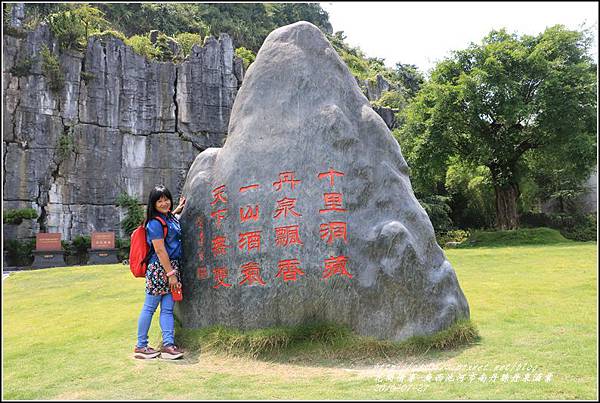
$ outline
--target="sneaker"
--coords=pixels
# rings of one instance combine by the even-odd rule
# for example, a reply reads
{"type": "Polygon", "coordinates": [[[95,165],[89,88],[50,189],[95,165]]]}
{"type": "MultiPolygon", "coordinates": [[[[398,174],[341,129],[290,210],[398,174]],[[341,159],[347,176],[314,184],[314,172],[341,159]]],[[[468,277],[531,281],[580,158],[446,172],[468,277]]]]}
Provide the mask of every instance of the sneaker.
{"type": "Polygon", "coordinates": [[[160,355],[160,351],[158,351],[150,347],[146,346],[147,347],[136,347],[134,350],[134,357],[138,359],[150,359],[155,358],[160,355]]]}
{"type": "Polygon", "coordinates": [[[176,346],[174,345],[170,345],[168,346],[162,347],[160,352],[161,356],[161,358],[171,360],[177,359],[182,357],[183,355],[183,351],[176,346]]]}

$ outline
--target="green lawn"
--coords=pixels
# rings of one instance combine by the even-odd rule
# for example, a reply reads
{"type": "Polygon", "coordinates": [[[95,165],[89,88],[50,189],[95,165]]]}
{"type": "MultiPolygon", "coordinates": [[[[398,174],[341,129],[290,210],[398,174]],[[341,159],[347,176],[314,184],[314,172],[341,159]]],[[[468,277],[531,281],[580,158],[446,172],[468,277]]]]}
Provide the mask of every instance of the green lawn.
{"type": "MultiPolygon", "coordinates": [[[[482,338],[478,344],[452,351],[433,351],[417,356],[380,358],[368,360],[334,359],[326,348],[298,347],[271,359],[227,356],[215,353],[188,354],[184,360],[173,362],[159,360],[141,361],[132,359],[138,315],[143,299],[143,281],[132,277],[127,266],[120,265],[59,268],[12,273],[3,283],[3,399],[111,400],[156,399],[166,400],[221,399],[591,399],[597,399],[597,243],[566,242],[553,245],[459,249],[446,250],[446,254],[456,271],[471,308],[471,318],[482,338]],[[497,380],[489,381],[495,372],[497,380]]],[[[155,346],[161,338],[156,315],[150,332],[151,345],[155,346]]]]}

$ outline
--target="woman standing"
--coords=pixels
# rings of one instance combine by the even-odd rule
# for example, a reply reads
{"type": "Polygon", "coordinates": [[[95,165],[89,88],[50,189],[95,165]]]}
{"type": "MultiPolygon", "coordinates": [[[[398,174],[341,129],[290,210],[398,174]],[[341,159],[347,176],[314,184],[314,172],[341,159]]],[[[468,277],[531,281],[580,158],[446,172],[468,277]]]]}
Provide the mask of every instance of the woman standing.
{"type": "Polygon", "coordinates": [[[181,197],[179,204],[175,210],[171,211],[173,203],[170,191],[162,185],[157,185],[150,193],[147,206],[146,219],[144,223],[146,230],[146,241],[150,247],[150,252],[146,259],[148,263],[146,273],[146,294],[144,304],[138,322],[138,339],[134,352],[135,358],[142,359],[154,358],[160,355],[164,359],[177,359],[183,356],[183,351],[176,346],[174,340],[174,320],[173,311],[174,303],[170,287],[181,287],[179,269],[182,255],[181,238],[181,229],[178,219],[174,214],[180,214],[185,204],[185,198],[181,197]],[[161,307],[159,320],[162,333],[162,347],[160,351],[154,349],[148,346],[148,333],[154,313],[160,302],[161,307]]]}

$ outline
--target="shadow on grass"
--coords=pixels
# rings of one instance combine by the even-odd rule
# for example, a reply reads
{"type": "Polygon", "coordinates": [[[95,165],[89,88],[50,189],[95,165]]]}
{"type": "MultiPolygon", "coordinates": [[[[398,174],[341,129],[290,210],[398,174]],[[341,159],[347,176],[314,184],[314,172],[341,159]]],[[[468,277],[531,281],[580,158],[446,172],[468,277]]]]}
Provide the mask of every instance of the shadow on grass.
{"type": "Polygon", "coordinates": [[[220,326],[198,329],[184,329],[178,323],[176,331],[178,341],[186,351],[186,357],[182,364],[193,364],[198,362],[200,354],[204,352],[237,357],[251,358],[263,361],[319,367],[332,367],[381,364],[402,360],[418,360],[423,363],[452,358],[471,346],[479,343],[481,339],[477,330],[471,321],[463,319],[454,323],[451,327],[432,335],[412,337],[404,341],[396,342],[355,335],[346,327],[330,323],[320,322],[291,327],[275,327],[246,331],[220,326]]]}

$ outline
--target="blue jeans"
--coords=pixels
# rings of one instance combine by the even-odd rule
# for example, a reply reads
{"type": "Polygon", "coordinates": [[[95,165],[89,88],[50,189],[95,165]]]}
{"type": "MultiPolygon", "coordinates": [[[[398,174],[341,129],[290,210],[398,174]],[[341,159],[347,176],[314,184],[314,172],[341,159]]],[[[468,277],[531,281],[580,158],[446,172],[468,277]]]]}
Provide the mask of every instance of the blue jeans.
{"type": "Polygon", "coordinates": [[[144,304],[138,322],[138,336],[137,347],[146,347],[148,344],[148,333],[151,323],[153,315],[160,303],[161,307],[159,321],[162,332],[163,346],[174,345],[174,317],[173,312],[174,302],[171,293],[160,295],[152,295],[146,293],[144,304]]]}

